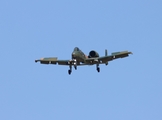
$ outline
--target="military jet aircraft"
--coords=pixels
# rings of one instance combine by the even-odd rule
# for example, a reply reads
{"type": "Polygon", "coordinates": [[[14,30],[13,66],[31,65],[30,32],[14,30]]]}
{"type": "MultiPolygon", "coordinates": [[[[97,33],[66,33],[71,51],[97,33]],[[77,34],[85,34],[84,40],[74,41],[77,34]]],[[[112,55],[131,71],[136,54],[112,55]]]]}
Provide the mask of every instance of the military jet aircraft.
{"type": "Polygon", "coordinates": [[[102,64],[108,65],[108,62],[118,58],[122,58],[130,56],[128,55],[133,53],[132,52],[124,51],[119,52],[115,52],[110,55],[109,56],[107,50],[105,50],[105,56],[100,57],[98,53],[96,51],[92,50],[90,51],[88,56],[83,53],[78,47],[75,47],[71,55],[71,60],[58,60],[57,57],[44,58],[36,60],[34,61],[36,62],[40,62],[42,64],[52,64],[65,65],[69,66],[70,69],[68,71],[69,76],[72,72],[72,66],[74,66],[74,69],[77,70],[77,66],[90,65],[96,65],[96,69],[99,73],[100,71],[99,65],[102,64]]]}

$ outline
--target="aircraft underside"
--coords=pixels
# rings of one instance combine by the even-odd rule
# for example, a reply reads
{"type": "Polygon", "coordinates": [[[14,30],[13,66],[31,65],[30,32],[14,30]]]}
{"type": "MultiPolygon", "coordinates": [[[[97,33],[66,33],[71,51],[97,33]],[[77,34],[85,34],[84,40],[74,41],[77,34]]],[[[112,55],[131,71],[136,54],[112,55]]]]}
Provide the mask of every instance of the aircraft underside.
{"type": "MultiPolygon", "coordinates": [[[[69,76],[72,72],[72,68],[73,66],[75,70],[77,70],[77,66],[79,66],[83,64],[86,64],[86,63],[82,61],[82,64],[79,63],[81,62],[79,62],[75,59],[74,59],[70,62],[72,63],[67,63],[69,64],[69,68],[70,68],[68,71],[69,76]]],[[[88,63],[87,64],[92,65],[96,65],[96,68],[97,72],[100,72],[100,69],[99,64],[102,64],[98,61],[94,61],[96,62],[88,63]]],[[[105,63],[105,65],[108,65],[108,63],[105,63]]]]}
{"type": "MultiPolygon", "coordinates": [[[[100,72],[100,69],[99,64],[96,64],[96,68],[97,72],[100,72]]],[[[69,76],[72,72],[72,65],[69,66],[70,69],[68,71],[69,76]]],[[[77,66],[74,66],[74,69],[77,70],[77,66]]]]}

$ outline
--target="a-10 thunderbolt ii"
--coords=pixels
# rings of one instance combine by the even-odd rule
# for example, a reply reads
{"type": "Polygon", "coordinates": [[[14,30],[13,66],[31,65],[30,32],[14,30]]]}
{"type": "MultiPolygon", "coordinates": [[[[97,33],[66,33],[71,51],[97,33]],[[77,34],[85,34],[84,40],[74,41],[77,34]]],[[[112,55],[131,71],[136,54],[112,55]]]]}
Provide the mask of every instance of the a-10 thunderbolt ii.
{"type": "Polygon", "coordinates": [[[71,60],[58,60],[57,57],[44,58],[36,60],[34,61],[36,62],[40,62],[42,64],[53,64],[64,65],[69,66],[70,69],[68,71],[69,76],[72,72],[72,66],[74,66],[75,70],[77,70],[77,66],[90,65],[96,65],[96,69],[99,73],[100,71],[99,65],[102,64],[108,65],[108,62],[113,60],[115,59],[127,57],[130,55],[128,54],[132,54],[132,52],[124,51],[119,52],[115,52],[110,55],[109,56],[106,49],[105,52],[105,56],[100,57],[98,53],[96,51],[92,50],[90,51],[88,56],[83,53],[78,47],[75,47],[71,55],[72,56],[71,60]]]}

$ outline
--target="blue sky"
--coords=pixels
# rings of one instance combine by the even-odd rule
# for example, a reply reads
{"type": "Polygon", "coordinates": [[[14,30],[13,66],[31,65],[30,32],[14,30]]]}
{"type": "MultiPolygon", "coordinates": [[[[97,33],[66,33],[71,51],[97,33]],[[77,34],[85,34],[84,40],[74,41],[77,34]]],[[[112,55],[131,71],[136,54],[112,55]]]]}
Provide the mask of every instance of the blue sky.
{"type": "Polygon", "coordinates": [[[45,1],[35,0],[13,0],[6,1],[2,0],[0,3],[0,38],[1,42],[0,46],[1,60],[0,68],[1,72],[0,79],[0,120],[45,120],[49,120],[53,119],[60,120],[106,120],[110,119],[117,120],[162,120],[162,63],[161,50],[162,26],[162,6],[161,8],[162,1],[158,0],[138,0],[134,1],[128,0],[101,0],[67,0],[58,1],[52,0],[45,1]],[[125,50],[132,51],[134,54],[127,58],[117,60],[110,62],[108,66],[100,65],[101,72],[97,73],[95,66],[80,67],[69,76],[67,72],[70,67],[36,64],[33,60],[43,57],[57,57],[60,59],[70,59],[72,50],[77,46],[88,55],[90,50],[96,50],[101,56],[104,55],[104,50],[108,48],[108,53],[125,50]]]}

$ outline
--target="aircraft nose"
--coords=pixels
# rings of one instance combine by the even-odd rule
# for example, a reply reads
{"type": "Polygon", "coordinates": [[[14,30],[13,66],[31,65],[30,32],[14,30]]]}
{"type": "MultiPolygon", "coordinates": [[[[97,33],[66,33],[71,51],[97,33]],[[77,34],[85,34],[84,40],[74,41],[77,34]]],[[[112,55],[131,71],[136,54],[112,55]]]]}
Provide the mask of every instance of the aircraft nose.
{"type": "Polygon", "coordinates": [[[77,54],[74,52],[73,51],[72,56],[75,56],[77,54]]]}
{"type": "Polygon", "coordinates": [[[72,57],[76,57],[77,56],[76,52],[73,52],[72,55],[72,57]]]}

